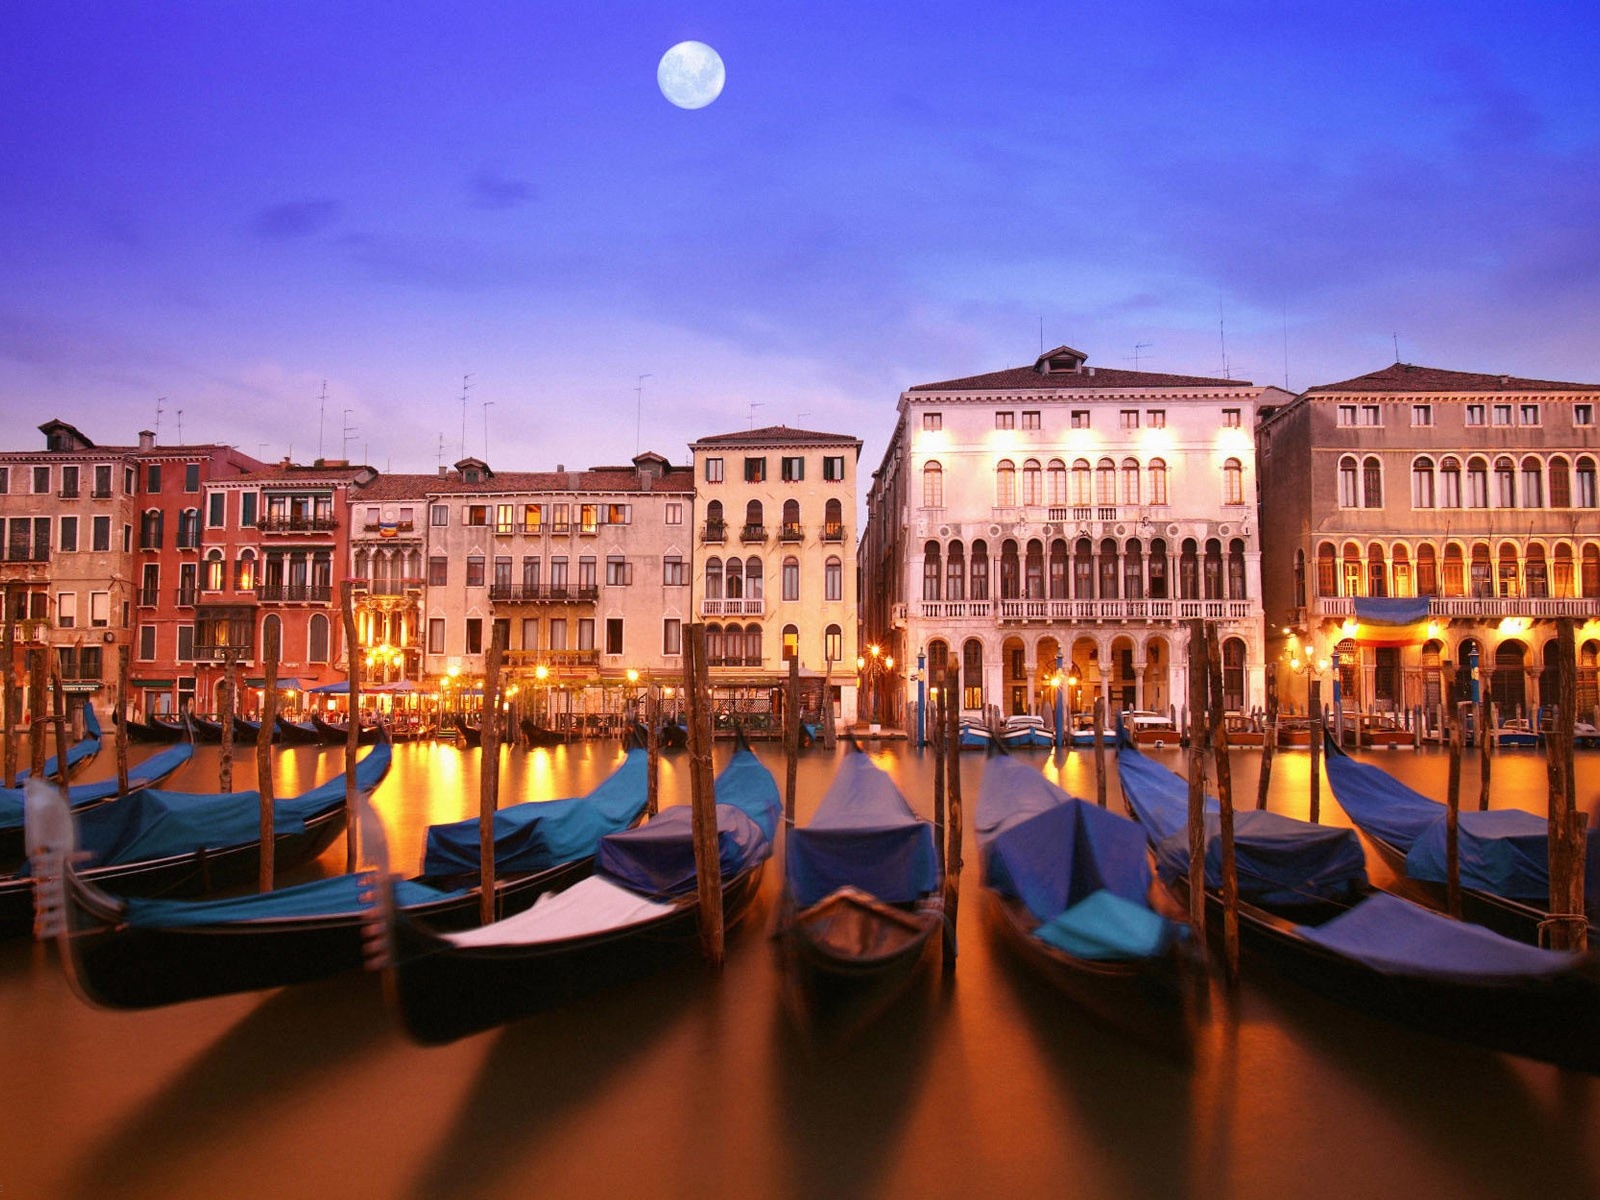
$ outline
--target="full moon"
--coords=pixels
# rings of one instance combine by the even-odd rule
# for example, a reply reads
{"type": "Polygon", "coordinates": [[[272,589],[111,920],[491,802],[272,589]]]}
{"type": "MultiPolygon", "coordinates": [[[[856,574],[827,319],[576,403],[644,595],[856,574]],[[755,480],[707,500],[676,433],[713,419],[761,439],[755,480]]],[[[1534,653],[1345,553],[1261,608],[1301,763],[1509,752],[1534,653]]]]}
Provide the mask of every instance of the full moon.
{"type": "Polygon", "coordinates": [[[658,84],[663,95],[673,104],[684,109],[698,109],[706,106],[718,98],[724,86],[725,74],[723,61],[712,47],[697,41],[685,41],[672,46],[661,58],[657,72],[658,84]]]}

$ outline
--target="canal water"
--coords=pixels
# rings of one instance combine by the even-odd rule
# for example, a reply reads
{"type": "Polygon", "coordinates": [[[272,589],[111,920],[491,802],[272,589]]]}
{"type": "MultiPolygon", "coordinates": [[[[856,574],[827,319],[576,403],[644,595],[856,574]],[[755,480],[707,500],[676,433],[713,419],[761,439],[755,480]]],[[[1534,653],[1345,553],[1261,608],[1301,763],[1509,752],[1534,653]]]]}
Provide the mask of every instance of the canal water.
{"type": "MultiPolygon", "coordinates": [[[[982,923],[970,826],[983,760],[968,754],[961,765],[969,825],[955,975],[928,969],[903,1003],[852,1041],[818,1045],[788,1010],[768,933],[779,880],[770,868],[755,912],[733,936],[720,974],[696,964],[442,1048],[416,1048],[396,1029],[375,979],[357,972],[299,988],[207,1000],[150,1012],[114,1014],[89,1008],[70,991],[49,948],[14,942],[0,946],[0,1199],[139,1197],[981,1197],[1600,1197],[1600,1080],[1400,1030],[1253,971],[1231,999],[1220,988],[1196,1063],[1180,1067],[1100,1029],[993,950],[982,923]]],[[[424,826],[476,812],[479,751],[427,742],[396,747],[394,769],[376,796],[401,871],[416,870],[424,826]]],[[[503,753],[503,802],[586,792],[620,757],[614,741],[503,753]]],[[[1495,757],[1491,803],[1543,811],[1544,759],[1509,750],[1495,757]]],[[[342,768],[341,750],[285,749],[274,768],[279,794],[300,790],[342,768]]],[[[932,756],[890,743],[874,752],[923,812],[931,811],[932,756]]],[[[1303,817],[1308,809],[1308,755],[1282,753],[1273,766],[1271,808],[1303,817]]],[[[1372,757],[1416,786],[1442,795],[1447,763],[1439,752],[1388,751],[1372,757]]],[[[816,748],[799,762],[799,816],[804,821],[829,780],[837,753],[816,748]]],[[[1079,750],[1036,760],[1072,792],[1094,796],[1093,755],[1079,750]]],[[[214,790],[218,750],[204,747],[170,787],[214,790]]],[[[687,759],[667,756],[661,785],[667,802],[687,802],[687,759]]],[[[1260,754],[1234,753],[1235,793],[1253,803],[1260,754]]],[[[1587,805],[1600,790],[1600,754],[1579,753],[1579,795],[1587,805]]],[[[297,877],[342,871],[342,844],[297,877]]],[[[235,765],[236,787],[252,786],[255,760],[247,750],[235,765]]],[[[771,742],[757,749],[783,782],[782,751],[771,742]]],[[[1345,822],[1324,786],[1323,820],[1345,822]]],[[[1476,760],[1470,760],[1466,803],[1477,802],[1476,760]]],[[[1156,753],[1182,772],[1181,751],[1156,753]]]]}

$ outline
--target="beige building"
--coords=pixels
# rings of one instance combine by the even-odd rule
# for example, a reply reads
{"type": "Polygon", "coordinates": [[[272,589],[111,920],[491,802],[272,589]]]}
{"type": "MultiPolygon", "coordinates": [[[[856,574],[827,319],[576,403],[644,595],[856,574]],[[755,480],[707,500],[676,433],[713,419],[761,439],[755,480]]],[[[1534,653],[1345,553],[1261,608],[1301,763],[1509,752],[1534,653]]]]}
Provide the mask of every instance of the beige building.
{"type": "Polygon", "coordinates": [[[802,710],[815,714],[826,696],[838,720],[856,719],[857,587],[855,531],[856,483],[861,441],[855,437],[775,426],[702,438],[692,445],[695,486],[695,618],[706,623],[710,675],[725,724],[735,712],[746,725],[757,728],[773,719],[775,691],[787,680],[789,658],[799,657],[803,682],[802,710]]]}
{"type": "Polygon", "coordinates": [[[871,490],[862,553],[864,578],[863,637],[887,645],[902,664],[923,658],[934,680],[948,663],[958,671],[962,712],[973,716],[992,706],[1005,715],[1052,711],[1058,686],[1075,712],[1104,697],[1109,711],[1181,709],[1187,680],[1185,618],[1218,622],[1228,708],[1247,712],[1264,702],[1264,652],[1252,426],[1259,410],[1290,398],[1287,393],[1241,381],[1093,367],[1084,354],[1063,345],[1022,367],[910,388],[900,396],[897,425],[871,490]]]}
{"type": "MultiPolygon", "coordinates": [[[[1545,667],[1555,635],[1553,618],[1570,617],[1578,621],[1579,715],[1593,719],[1600,640],[1600,528],[1596,485],[1600,446],[1595,422],[1600,386],[1451,371],[1399,363],[1361,377],[1310,389],[1258,428],[1270,653],[1285,664],[1337,664],[1344,710],[1435,712],[1445,696],[1443,666],[1467,667],[1475,653],[1487,694],[1507,717],[1549,701],[1545,667]],[[1410,644],[1385,646],[1364,634],[1358,609],[1365,598],[1424,598],[1426,622],[1410,644]]],[[[1470,685],[1468,670],[1460,669],[1455,699],[1465,698],[1470,685]]]]}

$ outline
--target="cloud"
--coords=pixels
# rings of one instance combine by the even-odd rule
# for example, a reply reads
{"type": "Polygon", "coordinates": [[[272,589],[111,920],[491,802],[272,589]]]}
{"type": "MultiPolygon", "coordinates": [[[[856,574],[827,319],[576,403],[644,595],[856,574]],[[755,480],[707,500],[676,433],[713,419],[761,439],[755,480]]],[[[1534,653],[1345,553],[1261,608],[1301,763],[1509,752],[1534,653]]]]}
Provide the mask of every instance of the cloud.
{"type": "Polygon", "coordinates": [[[507,177],[486,168],[477,172],[468,183],[473,206],[485,210],[505,210],[520,206],[534,198],[534,189],[524,181],[507,177]]]}
{"type": "Polygon", "coordinates": [[[256,213],[251,222],[251,229],[259,237],[270,240],[284,240],[307,237],[325,230],[338,218],[342,207],[338,201],[329,199],[309,199],[281,203],[263,208],[256,213]]]}

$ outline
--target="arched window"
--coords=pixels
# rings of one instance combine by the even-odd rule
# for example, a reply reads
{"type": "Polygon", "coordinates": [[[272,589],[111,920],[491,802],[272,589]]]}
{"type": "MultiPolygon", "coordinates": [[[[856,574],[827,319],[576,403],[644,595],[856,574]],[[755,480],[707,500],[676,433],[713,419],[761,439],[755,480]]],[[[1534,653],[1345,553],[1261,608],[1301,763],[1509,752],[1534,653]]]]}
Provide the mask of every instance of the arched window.
{"type": "Polygon", "coordinates": [[[1116,504],[1116,464],[1109,458],[1102,458],[1096,465],[1096,504],[1110,506],[1116,504]]]}
{"type": "MultiPolygon", "coordinates": [[[[798,557],[790,555],[784,558],[781,567],[781,591],[783,602],[798,602],[800,598],[800,563],[798,557]]],[[[926,598],[937,599],[937,562],[935,563],[934,595],[926,598]]]]}
{"type": "Polygon", "coordinates": [[[713,556],[707,560],[705,568],[705,598],[709,600],[717,600],[723,598],[723,564],[721,558],[713,556]]]}
{"type": "Polygon", "coordinates": [[[930,461],[923,467],[923,507],[943,507],[944,502],[943,491],[943,472],[941,463],[937,461],[930,461]]]}
{"type": "Polygon", "coordinates": [[[1388,595],[1387,574],[1384,548],[1379,542],[1372,542],[1368,548],[1367,579],[1367,595],[1374,597],[1384,597],[1388,595]]]}
{"type": "Polygon", "coordinates": [[[925,544],[924,551],[922,597],[923,601],[937,601],[940,597],[941,556],[939,542],[930,540],[925,544]]]}
{"type": "Polygon", "coordinates": [[[1099,578],[1100,598],[1105,599],[1116,599],[1119,595],[1119,552],[1117,544],[1113,539],[1107,538],[1100,543],[1100,565],[1099,578]]]}
{"type": "Polygon", "coordinates": [[[1077,506],[1086,506],[1092,503],[1091,469],[1087,460],[1081,458],[1074,461],[1072,468],[1072,503],[1077,506]]]}
{"type": "Polygon", "coordinates": [[[1524,457],[1521,463],[1521,490],[1522,508],[1543,508],[1543,464],[1538,458],[1530,455],[1524,457]]]}
{"type": "Polygon", "coordinates": [[[1562,456],[1555,456],[1550,461],[1548,474],[1549,496],[1549,506],[1553,508],[1567,508],[1572,506],[1570,473],[1568,460],[1562,456]]]}
{"type": "Polygon", "coordinates": [[[1523,568],[1525,593],[1529,598],[1546,598],[1550,595],[1548,574],[1544,546],[1536,544],[1528,546],[1523,568]]]}
{"type": "Polygon", "coordinates": [[[719,624],[713,623],[707,625],[705,638],[706,654],[708,665],[722,665],[727,651],[723,628],[719,624]]]}
{"type": "Polygon", "coordinates": [[[1000,507],[1010,507],[1016,504],[1016,490],[1015,467],[1011,460],[1001,460],[996,469],[996,504],[1000,507]]]}
{"type": "Polygon", "coordinates": [[[1205,546],[1204,573],[1204,598],[1210,600],[1218,600],[1223,598],[1223,570],[1221,544],[1218,539],[1208,539],[1205,546]]]}
{"type": "Polygon", "coordinates": [[[842,503],[836,498],[828,500],[825,505],[824,530],[824,541],[835,541],[842,540],[843,535],[842,516],[842,503]]]}
{"type": "Polygon", "coordinates": [[[1495,482],[1495,506],[1501,508],[1513,508],[1517,506],[1514,465],[1510,457],[1501,456],[1496,459],[1494,468],[1495,482]]]}
{"type": "Polygon", "coordinates": [[[802,533],[801,529],[800,506],[798,500],[788,499],[783,503],[781,536],[786,540],[800,540],[802,533]]]}
{"type": "Polygon", "coordinates": [[[327,616],[321,613],[314,613],[310,619],[308,630],[308,661],[314,663],[327,663],[330,659],[330,628],[327,616]]]}
{"type": "Polygon", "coordinates": [[[1066,466],[1060,459],[1051,459],[1047,468],[1047,504],[1054,506],[1065,506],[1068,502],[1066,466]]]}
{"type": "Polygon", "coordinates": [[[1168,580],[1168,551],[1164,539],[1154,539],[1151,544],[1147,572],[1149,596],[1154,599],[1169,599],[1168,580]]]}
{"type": "Polygon", "coordinates": [[[1142,599],[1145,595],[1144,580],[1144,565],[1142,545],[1138,539],[1131,539],[1125,546],[1123,558],[1123,597],[1130,600],[1142,599]]]}
{"type": "Polygon", "coordinates": [[[1480,542],[1473,545],[1470,567],[1471,596],[1475,598],[1491,598],[1494,594],[1494,588],[1489,546],[1485,543],[1480,542]]]}
{"type": "Polygon", "coordinates": [[[1031,599],[1043,599],[1045,595],[1044,568],[1044,544],[1037,539],[1031,539],[1027,545],[1025,564],[1025,596],[1031,599]]]}
{"type": "Polygon", "coordinates": [[[1581,566],[1581,585],[1583,598],[1593,598],[1600,597],[1600,548],[1593,544],[1588,544],[1583,547],[1581,566]]]}
{"type": "Polygon", "coordinates": [[[1435,507],[1435,485],[1434,464],[1432,459],[1424,456],[1414,459],[1412,473],[1412,506],[1417,509],[1430,509],[1435,507]]]}
{"type": "Polygon", "coordinates": [[[1152,459],[1149,465],[1149,480],[1150,504],[1154,505],[1163,506],[1168,504],[1168,480],[1167,467],[1163,459],[1152,459]]]}
{"type": "Polygon", "coordinates": [[[261,628],[261,658],[265,660],[269,636],[269,630],[276,630],[280,661],[282,659],[283,643],[281,618],[274,614],[269,613],[263,617],[261,628]]]}
{"type": "Polygon", "coordinates": [[[1497,570],[1498,595],[1503,598],[1518,598],[1522,595],[1517,548],[1511,542],[1504,542],[1499,546],[1497,570]]]}
{"type": "Polygon", "coordinates": [[[1342,595],[1349,597],[1358,597],[1365,595],[1363,563],[1359,546],[1353,542],[1349,542],[1343,547],[1342,595]]]}
{"type": "Polygon", "coordinates": [[[1440,461],[1439,468],[1437,500],[1440,507],[1449,508],[1460,508],[1462,503],[1461,480],[1461,463],[1456,457],[1445,457],[1440,461]]]}
{"type": "Polygon", "coordinates": [[[842,560],[836,556],[830,556],[825,562],[824,572],[825,590],[825,601],[842,601],[842,560]]]}
{"type": "Polygon", "coordinates": [[[760,556],[752,556],[747,558],[745,565],[745,590],[746,598],[752,601],[759,601],[763,599],[763,564],[760,556]]]}
{"type": "Polygon", "coordinates": [[[1074,558],[1074,596],[1079,599],[1094,599],[1094,573],[1092,543],[1086,538],[1080,538],[1076,544],[1074,558]]]}
{"type": "Polygon", "coordinates": [[[1383,508],[1382,475],[1380,460],[1375,456],[1368,456],[1363,463],[1363,506],[1369,508],[1383,508]]]}
{"type": "Polygon", "coordinates": [[[1000,599],[1017,599],[1020,595],[1020,575],[1017,544],[1014,540],[1008,539],[1002,544],[1000,570],[1000,599]]]}
{"type": "Polygon", "coordinates": [[[1067,543],[1064,539],[1058,538],[1051,542],[1049,560],[1049,596],[1053,599],[1069,599],[1069,555],[1067,543]]]}
{"type": "Polygon", "coordinates": [[[824,647],[825,661],[829,663],[841,661],[842,653],[842,628],[837,624],[830,624],[825,628],[824,647]]]}
{"type": "Polygon", "coordinates": [[[1440,590],[1441,595],[1447,597],[1460,597],[1465,595],[1465,571],[1462,550],[1459,544],[1450,543],[1445,546],[1443,557],[1440,590]]]}
{"type": "Polygon", "coordinates": [[[1222,668],[1223,706],[1226,711],[1237,712],[1244,710],[1246,701],[1245,690],[1246,670],[1246,647],[1244,642],[1237,638],[1226,638],[1222,645],[1222,668]]]}
{"type": "Polygon", "coordinates": [[[1023,481],[1022,504],[1026,506],[1037,506],[1043,503],[1041,464],[1037,460],[1028,458],[1023,465],[1023,481]]]}
{"type": "Polygon", "coordinates": [[[1551,578],[1552,595],[1558,598],[1576,598],[1574,568],[1572,548],[1568,543],[1561,543],[1556,546],[1552,565],[1551,578]]]}
{"type": "Polygon", "coordinates": [[[1137,460],[1130,457],[1123,460],[1122,465],[1122,503],[1126,505],[1140,505],[1140,468],[1137,460]]]}
{"type": "Polygon", "coordinates": [[[1467,469],[1467,508],[1485,508],[1489,507],[1488,492],[1488,468],[1486,460],[1480,457],[1474,457],[1468,460],[1467,469]]]}
{"type": "Polygon", "coordinates": [[[1393,549],[1390,567],[1392,586],[1392,594],[1397,597],[1411,597],[1415,595],[1412,583],[1411,563],[1408,548],[1404,545],[1398,545],[1393,549]]]}
{"type": "Polygon", "coordinates": [[[1179,565],[1180,569],[1179,592],[1179,599],[1200,599],[1200,578],[1197,542],[1191,538],[1186,538],[1181,545],[1179,565]]]}
{"type": "Polygon", "coordinates": [[[1594,458],[1582,457],[1577,460],[1575,473],[1576,491],[1576,499],[1575,506],[1581,508],[1593,508],[1597,507],[1596,467],[1594,458]]]}
{"type": "Polygon", "coordinates": [[[788,624],[783,627],[782,634],[782,646],[781,655],[784,662],[799,658],[799,631],[797,625],[788,624]]]}
{"type": "Polygon", "coordinates": [[[234,588],[238,591],[253,591],[256,585],[257,575],[257,562],[254,550],[246,548],[241,553],[235,564],[235,575],[234,588]]]}
{"type": "Polygon", "coordinates": [[[1223,478],[1224,486],[1223,503],[1229,505],[1238,505],[1244,503],[1242,464],[1238,458],[1230,458],[1225,461],[1223,468],[1223,478]]]}
{"type": "Polygon", "coordinates": [[[750,624],[746,626],[744,637],[744,665],[754,667],[761,667],[764,655],[762,626],[756,624],[750,624]]]}
{"type": "Polygon", "coordinates": [[[217,549],[213,549],[207,552],[204,567],[204,590],[211,591],[220,591],[224,588],[225,566],[221,551],[217,549]]]}
{"type": "Polygon", "coordinates": [[[763,505],[759,500],[750,500],[746,507],[744,537],[748,540],[760,540],[765,538],[763,505]]]}
{"type": "Polygon", "coordinates": [[[1359,505],[1357,460],[1350,455],[1340,458],[1338,470],[1338,487],[1339,505],[1344,508],[1355,508],[1359,505]]]}
{"type": "Polygon", "coordinates": [[[1336,550],[1332,543],[1324,542],[1319,545],[1317,555],[1317,593],[1319,597],[1333,597],[1338,595],[1336,550]]]}
{"type": "Polygon", "coordinates": [[[965,566],[962,542],[957,541],[951,543],[948,549],[946,568],[946,587],[945,598],[950,601],[961,601],[965,599],[965,566]]]}
{"type": "Polygon", "coordinates": [[[706,516],[705,540],[709,542],[721,542],[725,535],[725,522],[722,501],[713,500],[707,503],[706,516]]]}
{"type": "Polygon", "coordinates": [[[962,686],[962,707],[968,709],[981,709],[984,705],[983,678],[983,652],[982,643],[976,639],[970,639],[963,645],[962,686]]]}
{"type": "Polygon", "coordinates": [[[1243,539],[1234,539],[1229,543],[1227,569],[1228,599],[1241,600],[1247,598],[1245,559],[1245,545],[1243,539]]]}
{"type": "MultiPolygon", "coordinates": [[[[743,571],[741,559],[731,558],[726,561],[725,572],[725,597],[730,600],[741,600],[745,597],[743,571]]],[[[740,611],[736,606],[731,606],[725,611],[730,613],[740,611]]]]}

